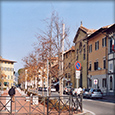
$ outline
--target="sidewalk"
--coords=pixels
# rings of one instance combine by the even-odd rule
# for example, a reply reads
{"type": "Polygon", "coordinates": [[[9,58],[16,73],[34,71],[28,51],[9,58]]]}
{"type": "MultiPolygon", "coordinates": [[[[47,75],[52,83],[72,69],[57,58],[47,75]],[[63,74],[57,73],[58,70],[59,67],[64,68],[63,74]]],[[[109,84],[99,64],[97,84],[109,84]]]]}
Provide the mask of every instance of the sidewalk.
{"type": "MultiPolygon", "coordinates": [[[[6,108],[5,110],[5,106],[2,110],[1,112],[0,110],[0,114],[5,115],[7,113],[8,114],[11,109],[11,105],[12,103],[12,113],[16,113],[15,112],[19,114],[28,114],[26,113],[30,112],[30,106],[31,106],[31,112],[35,114],[37,114],[39,111],[39,114],[43,112],[43,111],[47,112],[46,107],[44,111],[44,106],[41,104],[38,105],[39,106],[37,109],[37,105],[35,105],[36,104],[32,105],[34,104],[30,105],[30,102],[31,101],[26,101],[26,96],[25,98],[26,94],[25,93],[18,89],[16,89],[15,100],[16,101],[11,103],[10,98],[11,99],[8,94],[8,90],[5,90],[1,96],[7,96],[5,97],[1,97],[1,100],[0,100],[3,105],[6,105],[7,110],[6,108]]],[[[1,107],[3,107],[2,105],[1,107]]]]}
{"type": "MultiPolygon", "coordinates": [[[[29,108],[30,104],[29,106],[30,103],[26,101],[25,102],[25,98],[26,94],[22,91],[20,89],[16,89],[16,93],[15,96],[19,96],[20,97],[15,97],[15,103],[12,104],[12,111],[13,113],[17,111],[20,111],[18,113],[22,114],[23,113],[27,113],[29,110],[28,106],[29,108]],[[22,107],[23,106],[25,107],[22,107]]],[[[37,113],[37,110],[39,113],[45,111],[46,114],[47,110],[46,106],[44,111],[44,106],[40,104],[39,103],[39,108],[36,108],[36,105],[31,105],[31,108],[32,106],[31,112],[33,108],[33,112],[37,113]]],[[[81,112],[77,112],[77,114],[72,113],[74,114],[72,115],[94,115],[92,114],[87,110],[84,110],[84,108],[82,114],[81,112]]],[[[8,96],[8,90],[5,90],[1,96],[8,96]]],[[[60,114],[63,115],[65,115],[65,113],[60,114]]],[[[56,114],[51,114],[54,115],[58,115],[56,114]]],[[[6,102],[1,101],[4,103],[6,102]]]]}
{"type": "Polygon", "coordinates": [[[104,99],[111,100],[115,100],[115,95],[107,95],[103,97],[104,99]]]}

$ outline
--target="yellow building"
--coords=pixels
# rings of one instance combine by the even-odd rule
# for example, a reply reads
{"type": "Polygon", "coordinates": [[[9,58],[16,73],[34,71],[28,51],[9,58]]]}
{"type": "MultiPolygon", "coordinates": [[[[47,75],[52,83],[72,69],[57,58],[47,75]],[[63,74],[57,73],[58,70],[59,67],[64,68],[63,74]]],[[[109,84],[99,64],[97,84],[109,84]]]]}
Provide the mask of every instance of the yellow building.
{"type": "Polygon", "coordinates": [[[16,63],[16,61],[10,61],[12,60],[3,59],[0,55],[0,70],[1,72],[0,73],[4,73],[2,74],[1,75],[1,86],[4,88],[10,87],[9,88],[14,84],[14,63],[16,63]]]}

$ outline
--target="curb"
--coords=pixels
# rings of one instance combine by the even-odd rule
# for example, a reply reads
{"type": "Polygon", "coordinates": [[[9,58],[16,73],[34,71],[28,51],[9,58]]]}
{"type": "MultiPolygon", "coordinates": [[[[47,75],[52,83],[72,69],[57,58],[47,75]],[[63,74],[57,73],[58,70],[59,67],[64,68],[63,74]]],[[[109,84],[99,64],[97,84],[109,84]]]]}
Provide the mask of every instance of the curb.
{"type": "Polygon", "coordinates": [[[91,111],[84,109],[83,108],[83,113],[77,114],[73,114],[76,115],[97,115],[91,111]]]}

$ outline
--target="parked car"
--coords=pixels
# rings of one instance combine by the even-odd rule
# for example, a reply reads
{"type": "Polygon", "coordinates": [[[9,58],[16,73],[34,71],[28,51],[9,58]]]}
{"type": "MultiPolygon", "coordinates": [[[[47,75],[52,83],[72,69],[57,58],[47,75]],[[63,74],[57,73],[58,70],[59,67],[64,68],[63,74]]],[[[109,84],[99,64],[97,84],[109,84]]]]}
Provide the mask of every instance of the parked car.
{"type": "Polygon", "coordinates": [[[51,92],[55,92],[56,90],[56,88],[52,87],[51,88],[51,92]]]}
{"type": "Polygon", "coordinates": [[[89,91],[88,96],[90,98],[103,98],[103,94],[101,90],[99,89],[95,89],[91,88],[89,91]]]}
{"type": "MultiPolygon", "coordinates": [[[[51,87],[51,92],[55,92],[56,90],[56,88],[52,86],[51,87]]],[[[49,91],[49,86],[48,89],[49,91]]],[[[47,87],[46,90],[47,92],[47,87]]]]}
{"type": "Polygon", "coordinates": [[[44,91],[42,90],[46,91],[47,87],[38,87],[38,91],[44,91]]]}
{"type": "Polygon", "coordinates": [[[70,86],[66,86],[63,91],[63,94],[69,94],[71,89],[71,87],[70,86]]]}
{"type": "Polygon", "coordinates": [[[88,97],[88,94],[90,89],[85,89],[87,88],[83,89],[83,97],[88,97]]]}
{"type": "Polygon", "coordinates": [[[73,92],[72,93],[73,96],[78,95],[82,92],[82,88],[74,88],[73,92]]]}

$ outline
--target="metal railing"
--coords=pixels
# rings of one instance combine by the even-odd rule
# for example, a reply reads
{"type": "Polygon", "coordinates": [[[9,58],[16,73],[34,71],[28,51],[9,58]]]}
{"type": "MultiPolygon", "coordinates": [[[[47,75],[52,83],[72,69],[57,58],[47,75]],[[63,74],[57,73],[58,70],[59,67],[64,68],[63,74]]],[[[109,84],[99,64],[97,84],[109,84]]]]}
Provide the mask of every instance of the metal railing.
{"type": "Polygon", "coordinates": [[[11,115],[19,115],[23,114],[36,115],[48,115],[55,114],[62,115],[66,114],[69,115],[73,115],[73,113],[77,113],[78,111],[82,112],[82,95],[74,97],[73,97],[69,95],[70,96],[46,96],[48,97],[42,96],[31,96],[29,97],[25,96],[27,97],[21,96],[15,96],[15,102],[13,102],[11,97],[9,96],[0,96],[0,113],[2,113],[2,115],[6,114],[11,115]]]}

